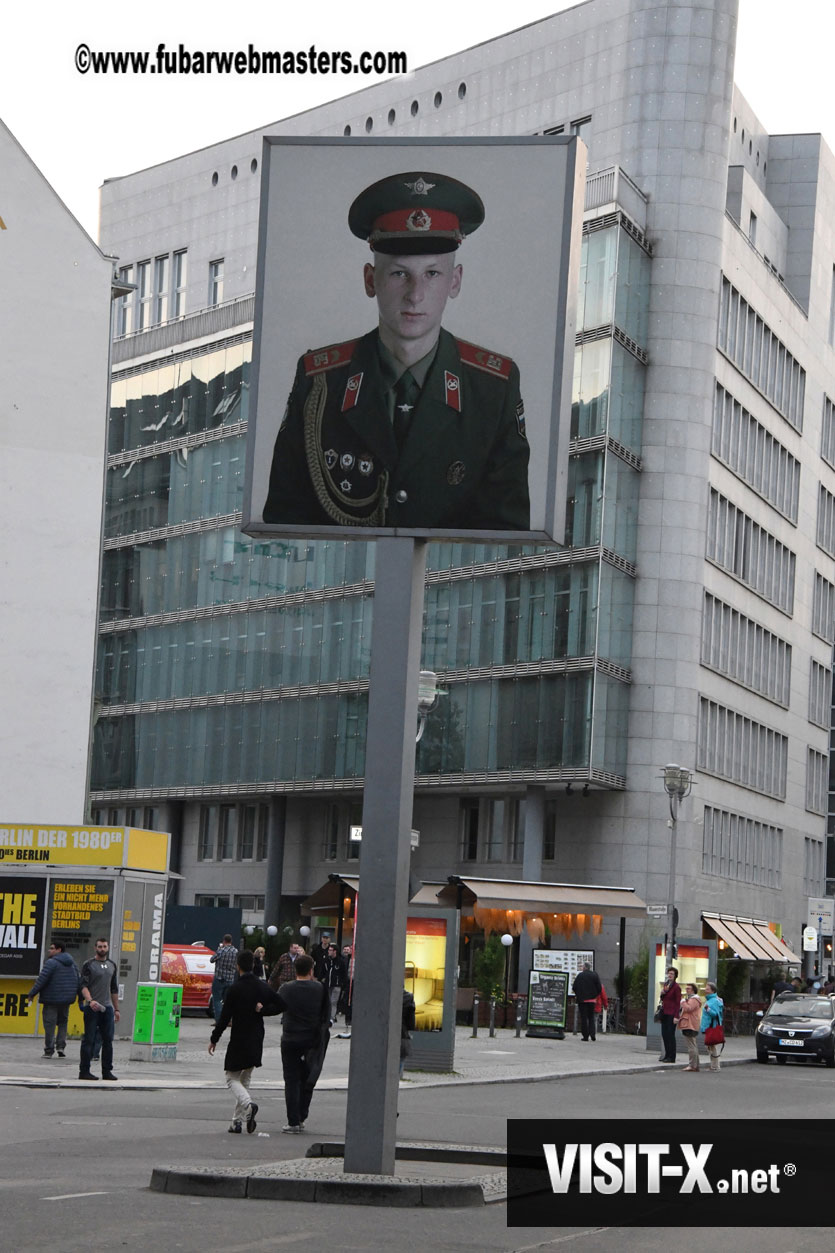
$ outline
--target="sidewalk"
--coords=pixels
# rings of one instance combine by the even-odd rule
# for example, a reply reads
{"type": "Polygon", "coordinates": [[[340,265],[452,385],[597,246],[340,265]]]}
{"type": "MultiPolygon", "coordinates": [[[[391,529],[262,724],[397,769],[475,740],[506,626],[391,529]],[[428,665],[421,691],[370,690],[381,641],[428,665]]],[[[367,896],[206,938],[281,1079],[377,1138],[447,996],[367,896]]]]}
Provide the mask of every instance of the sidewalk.
{"type": "MultiPolygon", "coordinates": [[[[583,1042],[580,1036],[567,1035],[562,1041],[516,1036],[513,1029],[498,1029],[492,1040],[484,1027],[474,1039],[470,1027],[457,1027],[453,1074],[406,1071],[403,1088],[551,1080],[575,1076],[626,1073],[668,1068],[660,1064],[660,1046],[647,1049],[645,1037],[615,1034],[599,1035],[596,1042],[583,1042]]],[[[182,1019],[177,1061],[155,1062],[129,1061],[130,1042],[119,1038],[114,1044],[114,1069],[120,1082],[102,1087],[148,1090],[224,1087],[223,1061],[228,1033],[222,1038],[214,1058],[207,1053],[211,1024],[208,1017],[182,1019]]],[[[65,1087],[90,1086],[78,1080],[79,1040],[68,1040],[66,1059],[42,1057],[43,1037],[6,1037],[0,1043],[0,1085],[65,1087]]],[[[253,1074],[252,1090],[281,1090],[280,1025],[267,1026],[263,1066],[253,1074]]],[[[318,1089],[346,1090],[351,1042],[338,1038],[335,1026],[318,1089]]],[[[755,1061],[754,1038],[741,1037],[728,1040],[722,1058],[722,1066],[755,1061]]],[[[686,1065],[686,1048],[680,1048],[679,1065],[686,1065]]]]}

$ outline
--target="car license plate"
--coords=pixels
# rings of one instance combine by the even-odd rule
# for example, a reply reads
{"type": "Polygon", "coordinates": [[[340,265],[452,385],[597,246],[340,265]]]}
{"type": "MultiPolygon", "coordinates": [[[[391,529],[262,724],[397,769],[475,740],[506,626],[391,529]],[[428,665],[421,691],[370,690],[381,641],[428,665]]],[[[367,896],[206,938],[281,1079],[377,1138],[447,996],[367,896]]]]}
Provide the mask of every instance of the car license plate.
{"type": "Polygon", "coordinates": [[[781,1046],[798,1047],[802,1047],[805,1041],[801,1039],[779,1039],[777,1043],[781,1046]]]}

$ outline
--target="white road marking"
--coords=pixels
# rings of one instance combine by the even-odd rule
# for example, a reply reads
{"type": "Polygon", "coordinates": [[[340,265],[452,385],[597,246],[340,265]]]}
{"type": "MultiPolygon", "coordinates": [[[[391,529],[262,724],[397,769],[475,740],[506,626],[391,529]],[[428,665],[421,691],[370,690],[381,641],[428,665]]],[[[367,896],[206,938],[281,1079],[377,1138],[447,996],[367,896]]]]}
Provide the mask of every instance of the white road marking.
{"type": "Polygon", "coordinates": [[[108,1195],[108,1191],[95,1191],[91,1192],[86,1192],[43,1197],[40,1199],[50,1201],[58,1201],[68,1199],[72,1199],[90,1197],[100,1195],[108,1195]]]}

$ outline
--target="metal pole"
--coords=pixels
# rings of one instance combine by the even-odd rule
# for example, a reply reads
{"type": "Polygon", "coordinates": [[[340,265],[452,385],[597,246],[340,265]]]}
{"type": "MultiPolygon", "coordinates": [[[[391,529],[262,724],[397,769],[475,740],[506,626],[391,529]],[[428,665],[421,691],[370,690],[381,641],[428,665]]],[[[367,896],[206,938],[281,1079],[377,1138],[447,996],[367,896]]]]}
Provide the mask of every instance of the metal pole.
{"type": "Polygon", "coordinates": [[[480,1004],[479,996],[475,993],[473,1000],[473,1015],[472,1038],[477,1037],[478,1033],[478,1023],[480,1004]]]}
{"type": "Polygon", "coordinates": [[[410,860],[421,639],[426,549],[424,541],[398,537],[377,540],[360,871],[364,935],[387,937],[385,941],[359,957],[352,1024],[344,1166],[345,1172],[393,1175],[395,1167],[396,1121],[406,924],[410,860]]]}
{"type": "Polygon", "coordinates": [[[489,1038],[495,1038],[495,1020],[496,1002],[495,997],[491,996],[490,998],[489,1023],[489,1038]]]}
{"type": "Polygon", "coordinates": [[[677,830],[678,796],[671,794],[669,798],[671,821],[670,881],[669,889],[670,937],[667,959],[667,967],[671,966],[674,962],[676,957],[676,909],[675,905],[677,830]]]}

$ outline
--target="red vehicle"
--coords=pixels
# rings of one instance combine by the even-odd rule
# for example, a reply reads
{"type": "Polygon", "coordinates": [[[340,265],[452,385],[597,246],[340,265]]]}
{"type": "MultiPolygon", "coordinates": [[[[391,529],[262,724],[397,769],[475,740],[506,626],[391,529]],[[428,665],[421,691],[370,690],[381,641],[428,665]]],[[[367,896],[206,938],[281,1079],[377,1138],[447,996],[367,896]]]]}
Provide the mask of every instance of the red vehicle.
{"type": "Polygon", "coordinates": [[[162,956],[161,981],[181,984],[183,988],[182,1001],[182,1009],[195,1009],[209,1011],[214,970],[214,965],[209,961],[214,952],[200,941],[189,945],[164,944],[162,956]]]}

